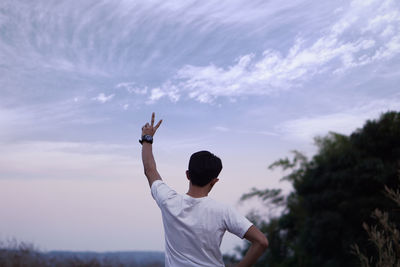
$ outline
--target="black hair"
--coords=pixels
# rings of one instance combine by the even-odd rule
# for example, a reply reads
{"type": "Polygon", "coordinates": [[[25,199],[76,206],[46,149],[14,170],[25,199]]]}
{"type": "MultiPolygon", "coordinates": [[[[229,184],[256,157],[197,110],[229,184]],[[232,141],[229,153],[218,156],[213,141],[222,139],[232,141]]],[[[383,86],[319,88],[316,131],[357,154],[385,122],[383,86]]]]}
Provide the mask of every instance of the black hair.
{"type": "Polygon", "coordinates": [[[221,159],[208,151],[200,151],[191,155],[189,162],[189,166],[188,168],[189,174],[189,178],[192,184],[198,186],[202,187],[209,183],[209,182],[215,178],[217,178],[222,169],[222,164],[221,159]]]}

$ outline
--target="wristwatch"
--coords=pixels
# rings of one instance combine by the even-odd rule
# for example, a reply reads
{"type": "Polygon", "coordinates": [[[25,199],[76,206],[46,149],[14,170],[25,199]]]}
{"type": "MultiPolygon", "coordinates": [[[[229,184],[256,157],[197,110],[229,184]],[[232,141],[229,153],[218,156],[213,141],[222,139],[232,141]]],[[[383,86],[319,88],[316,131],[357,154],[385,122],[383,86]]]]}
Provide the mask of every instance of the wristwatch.
{"type": "Polygon", "coordinates": [[[144,143],[142,142],[146,142],[152,144],[153,142],[153,137],[150,135],[143,135],[141,140],[138,141],[142,144],[144,143]]]}

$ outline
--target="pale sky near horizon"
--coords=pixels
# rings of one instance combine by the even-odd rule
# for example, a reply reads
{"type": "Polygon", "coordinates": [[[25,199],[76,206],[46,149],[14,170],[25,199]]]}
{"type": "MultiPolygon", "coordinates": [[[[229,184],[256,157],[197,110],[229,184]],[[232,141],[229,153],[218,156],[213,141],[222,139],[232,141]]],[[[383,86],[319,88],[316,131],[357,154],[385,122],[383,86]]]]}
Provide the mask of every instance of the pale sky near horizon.
{"type": "MultiPolygon", "coordinates": [[[[332,131],[348,134],[362,126],[367,119],[377,119],[382,112],[400,109],[400,2],[395,0],[314,1],[263,1],[259,0],[189,1],[101,1],[93,0],[71,1],[15,1],[3,0],[0,4],[0,201],[0,240],[14,237],[22,241],[32,242],[43,250],[163,250],[164,242],[160,213],[151,196],[141,165],[139,137],[141,126],[149,120],[152,110],[164,121],[155,137],[154,150],[159,171],[166,182],[182,194],[187,188],[185,172],[190,155],[197,150],[209,150],[221,157],[224,167],[218,183],[210,196],[218,200],[235,206],[245,215],[252,205],[238,205],[238,198],[252,188],[280,187],[289,192],[290,185],[278,182],[283,173],[267,170],[269,164],[296,149],[310,156],[314,154],[313,138],[332,131]]],[[[222,245],[223,252],[228,252],[242,241],[229,235],[222,245]]]]}

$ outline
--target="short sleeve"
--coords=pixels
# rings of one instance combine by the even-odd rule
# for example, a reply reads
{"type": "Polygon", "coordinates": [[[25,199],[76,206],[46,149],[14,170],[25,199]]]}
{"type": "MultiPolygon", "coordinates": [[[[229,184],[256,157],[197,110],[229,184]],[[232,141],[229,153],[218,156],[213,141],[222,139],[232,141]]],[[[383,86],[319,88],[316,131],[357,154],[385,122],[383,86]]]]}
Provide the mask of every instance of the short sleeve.
{"type": "Polygon", "coordinates": [[[249,228],[253,225],[246,217],[242,215],[234,209],[230,207],[228,207],[226,212],[225,215],[225,224],[227,231],[243,239],[245,235],[249,228]]]}
{"type": "Polygon", "coordinates": [[[151,190],[152,197],[153,197],[159,207],[160,207],[164,204],[166,200],[171,198],[178,194],[163,181],[161,180],[157,180],[152,183],[151,190]]]}

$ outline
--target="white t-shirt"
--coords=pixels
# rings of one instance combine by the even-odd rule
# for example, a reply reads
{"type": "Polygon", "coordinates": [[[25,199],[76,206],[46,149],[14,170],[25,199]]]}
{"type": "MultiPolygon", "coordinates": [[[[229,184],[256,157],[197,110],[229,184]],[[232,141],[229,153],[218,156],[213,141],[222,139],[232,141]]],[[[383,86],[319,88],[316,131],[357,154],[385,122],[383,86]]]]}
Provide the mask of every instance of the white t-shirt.
{"type": "Polygon", "coordinates": [[[217,202],[208,197],[197,198],[193,198],[188,195],[180,195],[161,180],[156,180],[151,187],[151,193],[161,210],[165,235],[165,267],[223,266],[224,266],[221,253],[219,248],[224,234],[226,230],[242,238],[253,223],[230,207],[217,202]]]}

